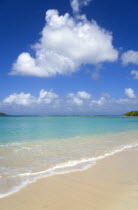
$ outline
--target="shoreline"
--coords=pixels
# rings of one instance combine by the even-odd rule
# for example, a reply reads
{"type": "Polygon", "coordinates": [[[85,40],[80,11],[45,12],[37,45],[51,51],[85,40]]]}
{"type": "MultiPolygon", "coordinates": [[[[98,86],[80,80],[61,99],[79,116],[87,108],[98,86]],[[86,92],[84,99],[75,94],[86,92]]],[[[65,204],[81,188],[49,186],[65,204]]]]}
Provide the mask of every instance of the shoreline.
{"type": "MultiPolygon", "coordinates": [[[[115,198],[120,201],[120,197],[122,196],[122,202],[126,195],[132,197],[129,187],[136,187],[135,193],[132,189],[133,195],[134,193],[136,198],[138,195],[138,169],[137,165],[138,157],[138,152],[137,148],[132,148],[121,152],[107,158],[102,159],[99,161],[92,167],[84,171],[71,173],[61,174],[57,176],[54,175],[50,177],[40,179],[35,182],[30,184],[19,191],[10,195],[0,199],[0,205],[3,210],[11,209],[15,209],[15,208],[23,210],[28,208],[29,210],[34,209],[40,210],[43,209],[53,210],[56,209],[68,209],[73,210],[80,209],[92,209],[94,204],[96,209],[100,210],[104,208],[102,203],[102,208],[98,207],[99,203],[96,202],[98,199],[103,200],[102,195],[107,202],[102,202],[107,210],[110,202],[110,209],[127,209],[126,206],[123,208],[118,207],[114,208],[114,200],[115,198]],[[82,198],[73,205],[73,200],[78,198],[78,196],[82,198]],[[109,188],[113,197],[111,197],[108,204],[108,196],[110,197],[109,188]],[[55,200],[56,204],[53,204],[53,199],[55,200]],[[93,202],[88,202],[91,198],[93,202]],[[135,185],[131,183],[135,182],[137,184],[135,185]],[[33,199],[36,199],[35,205],[33,199]],[[22,202],[26,199],[26,203],[22,202]],[[86,207],[84,208],[84,202],[86,207]],[[46,207],[44,209],[42,205],[46,207]],[[62,199],[63,196],[65,200],[62,199]],[[122,190],[125,188],[125,191],[122,190]]],[[[130,209],[138,209],[138,202],[135,201],[136,208],[134,207],[130,209]]]]}
{"type": "Polygon", "coordinates": [[[82,172],[88,170],[88,169],[93,167],[98,162],[109,157],[109,158],[122,152],[126,151],[130,149],[137,148],[138,150],[138,143],[134,143],[136,144],[127,145],[123,146],[122,147],[99,156],[95,157],[87,158],[83,158],[79,160],[74,160],[59,164],[51,168],[47,169],[46,170],[32,173],[20,174],[20,177],[32,176],[33,177],[34,175],[38,175],[38,177],[36,177],[31,181],[26,182],[17,187],[11,192],[1,195],[0,194],[0,199],[11,196],[19,192],[26,187],[27,187],[31,184],[36,182],[42,179],[51,177],[57,175],[61,175],[73,173],[78,172],[82,172]],[[86,164],[80,168],[70,168],[72,167],[80,165],[81,164],[86,164]],[[39,177],[39,174],[43,175],[39,177]],[[57,171],[60,169],[61,169],[61,171],[57,171]],[[66,169],[67,167],[67,171],[66,169]],[[63,168],[63,172],[62,170],[63,168]],[[46,174],[47,173],[49,174],[46,174]]]}

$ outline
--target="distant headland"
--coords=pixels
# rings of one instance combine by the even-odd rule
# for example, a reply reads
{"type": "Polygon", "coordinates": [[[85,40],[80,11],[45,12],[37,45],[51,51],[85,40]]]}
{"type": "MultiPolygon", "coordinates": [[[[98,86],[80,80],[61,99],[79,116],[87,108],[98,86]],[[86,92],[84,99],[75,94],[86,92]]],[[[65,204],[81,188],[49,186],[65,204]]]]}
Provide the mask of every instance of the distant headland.
{"type": "Polygon", "coordinates": [[[138,116],[138,111],[130,111],[132,112],[125,113],[124,116],[138,116]]]}
{"type": "Polygon", "coordinates": [[[4,113],[0,113],[0,116],[8,116],[8,115],[4,113]]]}

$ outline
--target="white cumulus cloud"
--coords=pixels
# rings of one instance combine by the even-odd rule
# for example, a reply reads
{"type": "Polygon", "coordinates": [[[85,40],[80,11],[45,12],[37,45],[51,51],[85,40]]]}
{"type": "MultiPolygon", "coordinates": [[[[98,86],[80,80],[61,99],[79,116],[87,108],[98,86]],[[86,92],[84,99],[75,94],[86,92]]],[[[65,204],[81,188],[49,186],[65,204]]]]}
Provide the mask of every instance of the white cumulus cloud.
{"type": "Polygon", "coordinates": [[[19,94],[15,93],[10,95],[2,101],[4,102],[2,103],[10,104],[14,104],[26,106],[33,104],[41,104],[39,103],[49,104],[54,100],[58,98],[59,96],[51,90],[49,91],[45,91],[43,88],[42,91],[41,89],[38,97],[35,97],[33,96],[29,93],[23,93],[23,92],[19,94]]]}
{"type": "Polygon", "coordinates": [[[128,98],[132,99],[136,98],[134,91],[132,88],[125,88],[125,94],[128,98]]]}
{"type": "Polygon", "coordinates": [[[89,115],[98,114],[122,114],[131,110],[137,110],[138,104],[138,96],[134,92],[133,88],[125,88],[125,95],[126,97],[118,99],[113,98],[107,93],[101,94],[100,97],[95,99],[91,94],[84,91],[79,91],[75,93],[70,93],[64,96],[60,96],[51,90],[47,91],[48,90],[40,90],[38,96],[34,96],[30,93],[15,93],[8,96],[0,102],[0,110],[5,113],[12,114],[21,114],[28,115],[26,114],[47,115],[57,115],[57,114],[61,115],[84,114],[84,115],[91,114],[89,115]]]}
{"type": "Polygon", "coordinates": [[[91,97],[92,96],[88,93],[84,91],[78,91],[77,93],[77,97],[81,98],[82,99],[90,99],[91,97]]]}
{"type": "Polygon", "coordinates": [[[71,5],[72,9],[75,14],[79,14],[80,10],[83,6],[87,6],[92,0],[71,0],[71,5]]]}
{"type": "MultiPolygon", "coordinates": [[[[16,61],[13,65],[11,75],[15,75],[45,77],[50,77],[58,75],[66,75],[78,71],[80,66],[83,64],[96,64],[104,62],[113,62],[117,60],[118,56],[118,51],[113,47],[112,43],[113,37],[111,33],[100,27],[99,27],[95,21],[88,21],[85,16],[81,16],[77,19],[72,17],[67,13],[60,16],[57,10],[48,10],[46,13],[46,24],[43,29],[41,35],[39,42],[34,45],[33,48],[35,52],[35,57],[31,56],[28,52],[24,52],[19,55],[16,61]]],[[[84,1],[85,3],[88,1],[84,1]]]]}
{"type": "Polygon", "coordinates": [[[45,91],[43,88],[40,92],[39,97],[37,101],[40,103],[43,102],[47,104],[51,103],[53,100],[58,98],[59,96],[51,90],[49,91],[45,91]]]}
{"type": "Polygon", "coordinates": [[[22,92],[23,93],[18,94],[16,93],[12,94],[3,100],[4,103],[10,104],[14,104],[27,106],[31,104],[31,103],[35,101],[35,98],[33,96],[32,97],[30,93],[26,94],[22,92]]]}
{"type": "Polygon", "coordinates": [[[124,65],[125,64],[126,65],[130,63],[138,65],[138,51],[136,51],[130,50],[122,54],[121,59],[124,65]]]}
{"type": "Polygon", "coordinates": [[[91,104],[101,105],[105,104],[106,100],[107,101],[106,97],[102,96],[102,98],[101,96],[99,100],[93,100],[92,99],[91,104]]]}
{"type": "Polygon", "coordinates": [[[91,98],[91,94],[88,93],[84,91],[79,91],[75,94],[76,93],[69,93],[67,96],[67,97],[69,100],[68,101],[69,103],[73,103],[77,105],[82,105],[83,104],[85,100],[89,100],[91,98]]]}
{"type": "Polygon", "coordinates": [[[80,8],[79,7],[79,0],[71,0],[71,6],[74,13],[78,13],[80,8]]]}

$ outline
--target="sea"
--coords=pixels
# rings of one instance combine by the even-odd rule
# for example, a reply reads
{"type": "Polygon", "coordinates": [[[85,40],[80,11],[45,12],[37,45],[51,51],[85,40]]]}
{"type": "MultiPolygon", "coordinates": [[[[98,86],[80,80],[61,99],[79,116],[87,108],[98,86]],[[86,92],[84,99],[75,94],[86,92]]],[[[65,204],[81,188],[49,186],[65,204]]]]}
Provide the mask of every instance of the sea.
{"type": "Polygon", "coordinates": [[[27,185],[39,179],[54,175],[74,172],[88,169],[104,158],[108,158],[113,155],[116,155],[124,150],[133,149],[138,149],[138,117],[112,116],[5,116],[0,118],[0,198],[2,198],[18,191],[27,185]]]}

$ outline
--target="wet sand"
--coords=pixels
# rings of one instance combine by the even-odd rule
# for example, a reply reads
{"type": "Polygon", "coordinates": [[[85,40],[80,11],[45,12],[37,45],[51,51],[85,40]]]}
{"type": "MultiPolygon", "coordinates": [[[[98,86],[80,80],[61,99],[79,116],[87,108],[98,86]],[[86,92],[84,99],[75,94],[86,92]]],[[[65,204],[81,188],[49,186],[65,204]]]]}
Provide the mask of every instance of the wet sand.
{"type": "Polygon", "coordinates": [[[138,151],[135,147],[135,149],[127,150],[101,160],[97,161],[96,165],[85,171],[79,172],[74,172],[67,174],[61,175],[57,175],[50,177],[41,179],[36,182],[29,185],[18,192],[11,195],[7,197],[0,199],[0,210],[42,210],[46,209],[51,210],[138,210],[138,151]]]}

